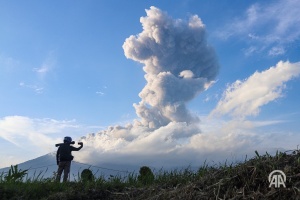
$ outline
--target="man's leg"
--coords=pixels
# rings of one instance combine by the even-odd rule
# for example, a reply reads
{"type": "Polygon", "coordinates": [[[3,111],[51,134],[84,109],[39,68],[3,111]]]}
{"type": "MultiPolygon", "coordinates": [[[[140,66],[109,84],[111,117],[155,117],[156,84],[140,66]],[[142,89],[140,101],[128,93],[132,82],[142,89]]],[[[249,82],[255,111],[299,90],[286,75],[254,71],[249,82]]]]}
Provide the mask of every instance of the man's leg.
{"type": "Polygon", "coordinates": [[[59,162],[58,168],[57,172],[56,181],[60,182],[61,176],[64,169],[64,164],[65,166],[64,162],[59,162]]]}
{"type": "Polygon", "coordinates": [[[63,182],[67,182],[70,171],[70,169],[71,161],[66,161],[64,167],[64,173],[63,182]]]}

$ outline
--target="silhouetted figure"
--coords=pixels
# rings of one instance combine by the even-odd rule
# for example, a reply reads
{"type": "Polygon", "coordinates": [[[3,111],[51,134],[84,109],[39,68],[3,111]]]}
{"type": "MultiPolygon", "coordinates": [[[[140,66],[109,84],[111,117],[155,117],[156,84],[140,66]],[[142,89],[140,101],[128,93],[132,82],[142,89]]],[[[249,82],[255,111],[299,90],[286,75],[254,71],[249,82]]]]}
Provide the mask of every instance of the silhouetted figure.
{"type": "Polygon", "coordinates": [[[56,156],[58,168],[56,179],[56,181],[60,182],[62,172],[64,172],[63,182],[66,182],[68,178],[70,171],[71,162],[73,159],[74,158],[71,153],[73,151],[78,151],[83,147],[83,143],[82,142],[78,142],[79,146],[80,144],[81,146],[77,148],[69,145],[71,144],[75,144],[74,140],[72,143],[72,138],[67,136],[64,139],[64,143],[58,144],[55,145],[58,146],[59,146],[56,156]]]}

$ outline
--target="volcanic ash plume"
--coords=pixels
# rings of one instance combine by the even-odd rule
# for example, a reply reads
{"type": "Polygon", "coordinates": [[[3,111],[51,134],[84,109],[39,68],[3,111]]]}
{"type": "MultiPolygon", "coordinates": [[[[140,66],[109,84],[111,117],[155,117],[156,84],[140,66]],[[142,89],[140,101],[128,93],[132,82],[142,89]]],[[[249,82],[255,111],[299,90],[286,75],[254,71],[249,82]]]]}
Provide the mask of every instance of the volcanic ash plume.
{"type": "Polygon", "coordinates": [[[234,112],[238,116],[229,121],[221,119],[203,117],[201,127],[202,133],[199,128],[198,118],[187,111],[186,104],[198,94],[206,89],[213,83],[219,68],[213,49],[207,44],[204,25],[197,16],[193,16],[188,20],[174,20],[165,13],[152,6],[147,12],[147,16],[140,18],[144,30],[137,35],[128,37],[123,46],[126,57],[143,64],[145,73],[146,85],[140,93],[141,102],[135,105],[136,112],[140,119],[134,123],[123,126],[112,126],[96,134],[91,134],[81,138],[85,145],[84,149],[74,157],[81,162],[92,163],[100,166],[104,163],[114,163],[114,166],[121,165],[164,167],[185,167],[190,164],[194,166],[201,165],[206,161],[221,162],[231,160],[235,162],[240,159],[244,159],[245,155],[251,156],[255,150],[262,152],[270,151],[270,147],[281,143],[280,147],[292,147],[297,140],[290,139],[298,136],[289,137],[279,134],[262,134],[260,127],[279,122],[273,121],[256,122],[247,120],[246,117],[259,112],[260,107],[280,97],[285,82],[299,75],[299,64],[279,62],[276,66],[260,73],[256,72],[244,81],[238,81],[228,88],[223,99],[219,102],[215,112],[222,115],[234,112]]]}
{"type": "MultiPolygon", "coordinates": [[[[179,155],[184,159],[194,147],[189,145],[189,140],[196,141],[192,137],[200,133],[199,124],[194,122],[198,122],[198,117],[190,113],[186,107],[186,103],[194,98],[196,95],[205,90],[213,83],[219,68],[214,51],[207,43],[206,38],[204,25],[198,16],[192,16],[188,21],[180,20],[174,20],[165,13],[152,6],[149,10],[146,10],[147,16],[140,19],[143,27],[143,31],[137,35],[128,37],[123,45],[124,52],[126,57],[142,63],[144,66],[146,85],[139,94],[142,100],[138,104],[134,104],[139,119],[132,124],[124,126],[113,126],[96,134],[91,134],[80,139],[86,144],[84,150],[76,156],[82,162],[94,163],[97,156],[101,155],[101,162],[142,165],[163,166],[177,165],[179,155]]],[[[197,154],[187,157],[194,159],[197,154]]]]}
{"type": "Polygon", "coordinates": [[[138,104],[134,104],[137,114],[141,119],[140,123],[144,126],[155,129],[166,125],[171,122],[185,122],[190,123],[198,121],[198,117],[193,115],[186,109],[186,103],[195,97],[196,95],[205,90],[213,83],[219,68],[213,48],[207,44],[205,31],[205,27],[200,18],[196,15],[190,17],[188,21],[177,19],[175,20],[157,8],[152,6],[149,10],[146,10],[147,16],[139,18],[144,30],[137,35],[128,37],[123,45],[124,52],[126,57],[144,64],[143,70],[146,72],[145,78],[147,83],[139,95],[142,99],[138,104]]]}

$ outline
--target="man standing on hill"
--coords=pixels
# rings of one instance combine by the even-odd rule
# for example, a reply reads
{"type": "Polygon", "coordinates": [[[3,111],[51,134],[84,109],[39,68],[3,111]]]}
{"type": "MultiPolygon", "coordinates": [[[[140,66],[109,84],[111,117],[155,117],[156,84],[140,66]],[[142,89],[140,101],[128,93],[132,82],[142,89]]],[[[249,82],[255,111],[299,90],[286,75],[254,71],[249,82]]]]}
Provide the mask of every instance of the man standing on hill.
{"type": "Polygon", "coordinates": [[[72,143],[72,138],[68,136],[67,135],[64,139],[64,143],[59,144],[55,145],[60,147],[58,148],[57,152],[56,157],[58,168],[56,179],[56,181],[60,182],[61,177],[63,170],[64,172],[63,182],[66,182],[68,178],[70,171],[71,162],[73,159],[74,158],[71,153],[73,151],[78,151],[83,147],[83,143],[82,142],[78,142],[78,144],[81,146],[77,148],[69,145],[71,144],[75,144],[74,140],[72,143]]]}

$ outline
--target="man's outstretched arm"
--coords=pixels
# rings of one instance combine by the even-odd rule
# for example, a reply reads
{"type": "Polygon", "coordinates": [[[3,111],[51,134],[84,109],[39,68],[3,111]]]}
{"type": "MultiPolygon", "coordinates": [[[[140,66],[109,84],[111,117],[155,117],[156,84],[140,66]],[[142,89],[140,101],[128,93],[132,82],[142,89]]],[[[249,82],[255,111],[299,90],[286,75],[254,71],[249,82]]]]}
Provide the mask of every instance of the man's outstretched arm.
{"type": "Polygon", "coordinates": [[[83,143],[82,142],[78,142],[78,143],[80,146],[81,147],[77,147],[71,146],[71,150],[74,151],[78,151],[83,147],[83,143]]]}

